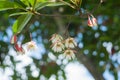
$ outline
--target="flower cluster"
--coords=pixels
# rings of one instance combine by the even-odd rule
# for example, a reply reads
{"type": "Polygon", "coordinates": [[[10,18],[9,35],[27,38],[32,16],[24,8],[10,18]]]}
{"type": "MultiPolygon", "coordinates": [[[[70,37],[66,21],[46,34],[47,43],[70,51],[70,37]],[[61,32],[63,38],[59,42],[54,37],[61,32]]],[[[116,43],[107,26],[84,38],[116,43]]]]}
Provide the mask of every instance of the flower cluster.
{"type": "Polygon", "coordinates": [[[65,47],[64,46],[63,41],[62,43],[63,39],[62,36],[61,36],[57,34],[53,34],[50,40],[52,43],[52,50],[55,52],[59,52],[63,51],[65,47]]]}
{"type": "Polygon", "coordinates": [[[70,37],[64,40],[62,36],[58,34],[53,34],[50,40],[52,43],[52,50],[55,52],[62,52],[63,50],[63,54],[64,54],[66,58],[70,59],[75,57],[75,56],[74,52],[76,51],[72,50],[72,49],[76,47],[77,45],[76,41],[74,40],[75,39],[70,37]]]}
{"type": "MultiPolygon", "coordinates": [[[[22,44],[19,45],[17,42],[18,40],[17,39],[17,35],[13,35],[11,38],[10,43],[14,45],[14,48],[18,54],[25,54],[25,49],[24,49],[22,44]]],[[[37,47],[34,41],[30,41],[30,42],[25,43],[27,51],[35,50],[37,47]]]]}

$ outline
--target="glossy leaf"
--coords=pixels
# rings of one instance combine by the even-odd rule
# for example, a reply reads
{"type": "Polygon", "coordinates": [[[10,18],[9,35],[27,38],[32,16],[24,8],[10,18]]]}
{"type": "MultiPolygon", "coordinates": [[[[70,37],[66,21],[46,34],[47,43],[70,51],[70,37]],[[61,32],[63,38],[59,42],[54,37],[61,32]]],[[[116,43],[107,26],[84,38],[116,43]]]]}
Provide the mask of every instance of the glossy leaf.
{"type": "Polygon", "coordinates": [[[82,0],[80,0],[80,7],[82,3],[82,0]]]}
{"type": "Polygon", "coordinates": [[[14,0],[14,2],[20,5],[25,8],[28,6],[20,0],[14,0]]]}
{"type": "Polygon", "coordinates": [[[62,2],[43,2],[41,3],[42,2],[38,3],[35,7],[36,10],[39,10],[47,6],[51,6],[51,7],[55,6],[59,6],[64,5],[66,4],[62,2]]]}
{"type": "Polygon", "coordinates": [[[72,3],[78,7],[81,6],[82,0],[70,0],[72,3]]]}
{"type": "Polygon", "coordinates": [[[7,1],[0,1],[0,11],[11,9],[21,8],[23,7],[18,4],[13,2],[7,1]]]}
{"type": "Polygon", "coordinates": [[[62,0],[61,2],[65,4],[66,5],[70,6],[71,8],[76,9],[74,8],[76,7],[71,4],[67,2],[62,0]]]}
{"type": "Polygon", "coordinates": [[[36,0],[29,0],[29,3],[33,6],[36,2],[36,0]]]}
{"type": "Polygon", "coordinates": [[[14,23],[12,27],[13,32],[16,33],[20,33],[29,21],[31,19],[32,15],[33,14],[27,14],[25,15],[21,15],[14,23]]]}
{"type": "Polygon", "coordinates": [[[28,0],[21,0],[21,2],[28,6],[29,6],[29,4],[28,0]]]}
{"type": "Polygon", "coordinates": [[[28,12],[19,12],[17,13],[13,13],[8,16],[14,16],[26,14],[32,14],[28,12]]]}
{"type": "Polygon", "coordinates": [[[36,2],[36,0],[21,0],[24,4],[30,7],[34,6],[36,2]]]}

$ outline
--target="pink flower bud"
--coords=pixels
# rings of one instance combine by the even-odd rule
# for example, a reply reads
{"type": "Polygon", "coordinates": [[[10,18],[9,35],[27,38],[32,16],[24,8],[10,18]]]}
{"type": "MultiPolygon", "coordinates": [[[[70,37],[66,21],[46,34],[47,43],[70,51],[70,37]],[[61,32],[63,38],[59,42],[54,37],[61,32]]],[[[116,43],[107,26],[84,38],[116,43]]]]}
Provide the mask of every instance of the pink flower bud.
{"type": "Polygon", "coordinates": [[[14,46],[14,47],[17,52],[17,53],[21,54],[25,54],[25,51],[21,45],[18,45],[17,42],[14,46]]]}
{"type": "Polygon", "coordinates": [[[17,41],[17,36],[15,35],[14,34],[11,38],[10,42],[11,44],[15,44],[17,41]]]}
{"type": "Polygon", "coordinates": [[[92,16],[88,16],[88,26],[93,27],[93,26],[97,26],[97,22],[96,18],[93,17],[95,16],[90,15],[92,16]]]}
{"type": "Polygon", "coordinates": [[[92,20],[94,26],[97,26],[97,19],[93,17],[92,20]]]}

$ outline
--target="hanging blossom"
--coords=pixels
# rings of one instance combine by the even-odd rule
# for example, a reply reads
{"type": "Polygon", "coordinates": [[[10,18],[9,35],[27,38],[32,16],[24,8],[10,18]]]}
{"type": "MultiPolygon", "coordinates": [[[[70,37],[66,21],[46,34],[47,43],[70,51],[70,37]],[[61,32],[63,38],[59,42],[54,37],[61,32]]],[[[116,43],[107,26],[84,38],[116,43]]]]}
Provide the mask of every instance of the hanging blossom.
{"type": "Polygon", "coordinates": [[[64,46],[62,42],[57,42],[52,45],[52,50],[55,52],[62,52],[60,51],[64,50],[65,47],[64,46]]]}
{"type": "Polygon", "coordinates": [[[37,49],[37,46],[35,42],[33,41],[31,41],[27,43],[26,44],[27,51],[31,51],[37,49]]]}
{"type": "Polygon", "coordinates": [[[59,42],[57,41],[62,41],[63,39],[61,35],[57,34],[53,34],[50,40],[53,42],[51,43],[59,42]]]}
{"type": "Polygon", "coordinates": [[[17,35],[13,35],[11,38],[10,43],[13,44],[17,43],[17,35]]]}
{"type": "Polygon", "coordinates": [[[25,54],[25,50],[23,49],[22,45],[18,45],[17,42],[14,46],[14,47],[17,52],[17,53],[21,54],[25,54]]]}
{"type": "Polygon", "coordinates": [[[93,27],[93,26],[97,26],[97,19],[92,15],[88,15],[88,26],[93,27]]]}
{"type": "Polygon", "coordinates": [[[74,38],[71,38],[71,37],[68,38],[65,41],[63,39],[62,36],[58,35],[58,34],[53,34],[51,39],[50,39],[52,41],[52,49],[54,52],[62,52],[63,51],[64,53],[63,53],[65,57],[69,59],[74,59],[75,58],[75,54],[74,54],[75,51],[74,50],[71,50],[71,48],[73,49],[74,48],[77,46],[77,44],[76,41],[74,40],[74,38]],[[64,50],[64,49],[66,49],[64,50]],[[64,41],[64,42],[63,42],[64,41]]]}
{"type": "Polygon", "coordinates": [[[64,51],[64,56],[70,60],[70,59],[74,59],[75,57],[75,53],[73,52],[76,52],[70,49],[68,49],[64,51]]]}
{"type": "Polygon", "coordinates": [[[70,38],[72,37],[68,38],[65,40],[65,47],[68,48],[75,48],[77,45],[76,40],[75,42],[74,38],[70,38]]]}

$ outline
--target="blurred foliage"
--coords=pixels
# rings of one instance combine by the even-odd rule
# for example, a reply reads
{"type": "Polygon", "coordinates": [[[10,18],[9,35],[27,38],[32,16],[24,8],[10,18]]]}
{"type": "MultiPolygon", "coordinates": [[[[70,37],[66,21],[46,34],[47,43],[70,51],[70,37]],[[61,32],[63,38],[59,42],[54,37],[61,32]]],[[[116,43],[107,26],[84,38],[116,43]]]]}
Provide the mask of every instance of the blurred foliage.
{"type": "MultiPolygon", "coordinates": [[[[28,80],[39,80],[41,76],[42,78],[44,75],[46,79],[49,79],[52,75],[56,75],[56,80],[60,80],[58,76],[61,76],[66,79],[64,69],[65,65],[63,63],[59,64],[58,65],[57,61],[51,60],[48,56],[48,55],[51,51],[50,46],[49,39],[51,35],[58,32],[58,27],[54,17],[48,16],[41,16],[34,14],[34,8],[38,10],[38,12],[45,14],[53,14],[58,13],[62,15],[68,14],[73,15],[78,15],[78,11],[74,9],[73,9],[65,3],[60,3],[59,1],[55,3],[47,2],[47,0],[35,0],[36,2],[33,2],[34,0],[10,0],[10,4],[4,4],[9,2],[8,1],[8,0],[4,0],[0,1],[0,10],[6,10],[6,9],[10,9],[9,10],[0,12],[1,17],[0,20],[0,66],[4,71],[6,67],[8,67],[12,68],[14,73],[11,77],[15,80],[25,80],[21,78],[23,77],[21,76],[26,75],[28,80]],[[12,55],[8,54],[9,50],[12,46],[11,44],[10,46],[10,39],[13,33],[8,33],[12,31],[12,27],[13,23],[14,25],[13,29],[14,33],[20,33],[19,36],[24,36],[22,44],[23,43],[30,41],[29,32],[31,32],[33,36],[33,39],[37,41],[38,44],[42,44],[46,52],[42,53],[42,58],[40,59],[35,58],[31,56],[34,63],[33,64],[35,65],[39,72],[39,76],[35,77],[30,73],[32,73],[31,66],[32,64],[29,65],[24,67],[26,74],[19,73],[16,69],[17,64],[21,62],[19,62],[15,61],[15,57],[12,55]],[[22,15],[22,18],[24,18],[26,14],[29,15],[33,15],[29,17],[32,19],[27,19],[27,21],[23,19],[19,19],[21,16],[18,15],[22,15]],[[6,61],[7,60],[5,59],[10,60],[11,64],[10,66],[6,61]],[[17,20],[21,22],[17,24],[16,24],[15,20],[17,20]],[[11,14],[15,15],[11,17],[8,16],[11,14]],[[13,11],[12,8],[16,8],[13,11]],[[6,7],[3,9],[3,5],[4,6],[6,7]],[[10,5],[13,3],[14,3],[14,5],[10,5]],[[22,13],[20,12],[26,12],[24,13],[20,14],[22,13]],[[49,7],[49,6],[53,6],[54,7],[49,7]]],[[[81,11],[83,10],[82,14],[83,12],[84,14],[84,10],[86,10],[90,12],[97,18],[98,22],[98,27],[92,28],[87,26],[87,17],[75,16],[71,18],[67,18],[61,17],[66,26],[69,22],[71,22],[68,29],[71,36],[76,38],[78,42],[78,45],[81,51],[81,55],[82,53],[84,54],[90,58],[96,66],[95,67],[101,70],[101,75],[107,69],[109,69],[110,73],[114,75],[115,79],[115,80],[119,80],[116,78],[118,78],[117,74],[120,67],[120,63],[118,57],[114,60],[111,58],[120,54],[119,50],[120,48],[120,38],[119,34],[120,30],[120,23],[119,25],[120,17],[120,1],[116,0],[117,1],[111,0],[103,0],[103,2],[98,8],[98,5],[100,1],[98,0],[83,0],[81,5],[81,2],[80,5],[82,6],[79,6],[81,11]],[[112,46],[110,53],[105,46],[111,42],[112,46]]],[[[59,58],[59,54],[57,53],[53,53],[57,58],[58,59],[59,58]]],[[[64,0],[68,3],[73,5],[73,3],[68,0],[64,0]]],[[[63,62],[63,59],[61,59],[61,62],[63,62]]],[[[73,0],[71,1],[75,1],[77,0],[73,0]]]]}

